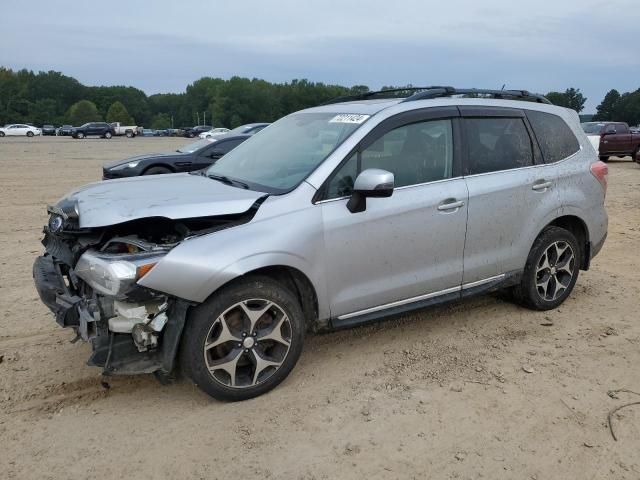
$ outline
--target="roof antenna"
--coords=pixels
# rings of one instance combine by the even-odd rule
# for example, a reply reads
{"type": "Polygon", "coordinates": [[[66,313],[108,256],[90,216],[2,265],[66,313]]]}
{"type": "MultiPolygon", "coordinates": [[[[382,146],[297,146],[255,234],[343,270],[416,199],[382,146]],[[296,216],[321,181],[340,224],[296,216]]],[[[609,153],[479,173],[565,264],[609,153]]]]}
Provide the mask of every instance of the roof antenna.
{"type": "Polygon", "coordinates": [[[506,84],[503,84],[502,88],[500,89],[503,91],[504,91],[506,84]]]}

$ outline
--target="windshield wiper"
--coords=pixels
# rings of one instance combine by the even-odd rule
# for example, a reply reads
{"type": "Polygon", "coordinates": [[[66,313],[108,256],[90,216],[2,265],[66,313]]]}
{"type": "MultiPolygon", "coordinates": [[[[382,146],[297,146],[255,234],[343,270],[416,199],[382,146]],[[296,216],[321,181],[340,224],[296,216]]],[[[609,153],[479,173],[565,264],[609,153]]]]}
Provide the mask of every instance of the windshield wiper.
{"type": "Polygon", "coordinates": [[[245,189],[249,189],[249,185],[245,183],[238,180],[232,179],[226,176],[222,175],[209,174],[207,177],[221,182],[225,184],[233,186],[233,185],[240,186],[240,187],[245,189]]]}

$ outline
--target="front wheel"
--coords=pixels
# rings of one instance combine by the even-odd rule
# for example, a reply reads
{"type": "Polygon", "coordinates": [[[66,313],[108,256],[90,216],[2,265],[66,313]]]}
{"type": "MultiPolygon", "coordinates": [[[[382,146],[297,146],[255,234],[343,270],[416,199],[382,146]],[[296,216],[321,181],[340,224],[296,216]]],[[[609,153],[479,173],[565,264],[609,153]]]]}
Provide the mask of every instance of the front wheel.
{"type": "Polygon", "coordinates": [[[582,253],[575,236],[568,230],[553,226],[545,229],[536,240],[529,254],[521,282],[514,290],[516,299],[526,307],[536,310],[549,310],[557,307],[565,301],[573,289],[578,277],[582,253]]]}
{"type": "Polygon", "coordinates": [[[30,131],[29,130],[26,134],[26,136],[31,138],[32,137],[34,136],[34,133],[30,131]]]}
{"type": "Polygon", "coordinates": [[[85,138],[85,134],[81,132],[79,132],[78,134],[77,132],[76,138],[79,139],[83,139],[85,138]]]}
{"type": "Polygon", "coordinates": [[[109,139],[113,138],[112,137],[112,133],[110,132],[106,132],[104,136],[104,138],[109,139]]]}
{"type": "Polygon", "coordinates": [[[0,132],[0,138],[4,137],[5,135],[5,133],[4,132],[0,132]]]}
{"type": "Polygon", "coordinates": [[[227,401],[237,401],[249,399],[268,392],[282,382],[294,367],[302,351],[305,329],[303,312],[295,296],[281,284],[267,277],[256,276],[244,279],[225,287],[191,312],[186,325],[181,347],[181,364],[184,371],[204,392],[217,399],[227,401]]]}

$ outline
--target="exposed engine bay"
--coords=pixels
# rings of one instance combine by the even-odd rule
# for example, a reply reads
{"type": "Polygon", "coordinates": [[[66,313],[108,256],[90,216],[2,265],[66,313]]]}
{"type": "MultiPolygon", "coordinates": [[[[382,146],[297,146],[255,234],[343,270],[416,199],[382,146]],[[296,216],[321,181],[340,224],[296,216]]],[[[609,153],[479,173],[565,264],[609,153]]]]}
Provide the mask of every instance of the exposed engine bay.
{"type": "Polygon", "coordinates": [[[105,374],[157,373],[167,375],[172,371],[189,303],[184,300],[141,286],[137,282],[145,275],[175,246],[194,237],[208,234],[250,221],[264,199],[260,199],[245,213],[174,220],[162,217],[142,218],[105,227],[79,228],[77,208],[63,200],[57,206],[47,208],[51,216],[45,229],[43,243],[46,253],[36,259],[33,269],[34,280],[41,299],[51,310],[62,327],[72,328],[80,339],[90,342],[94,348],[88,364],[102,367],[105,374]]]}

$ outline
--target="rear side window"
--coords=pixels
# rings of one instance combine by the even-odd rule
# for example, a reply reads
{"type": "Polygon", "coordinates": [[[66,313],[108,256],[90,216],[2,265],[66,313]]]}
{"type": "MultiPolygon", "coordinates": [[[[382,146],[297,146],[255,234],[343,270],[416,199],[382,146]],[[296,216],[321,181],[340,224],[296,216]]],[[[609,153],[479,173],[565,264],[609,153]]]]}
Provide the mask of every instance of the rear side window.
{"type": "Polygon", "coordinates": [[[518,168],[533,165],[533,152],[531,139],[522,118],[468,118],[464,119],[466,137],[468,148],[468,157],[465,175],[471,175],[518,168]]]}
{"type": "Polygon", "coordinates": [[[557,162],[574,154],[580,149],[579,143],[575,136],[564,120],[560,117],[556,115],[537,111],[527,111],[527,116],[536,136],[544,157],[545,163],[552,163],[557,162]]]}

